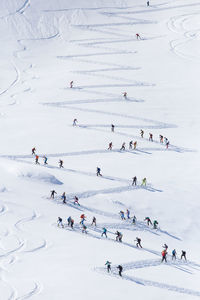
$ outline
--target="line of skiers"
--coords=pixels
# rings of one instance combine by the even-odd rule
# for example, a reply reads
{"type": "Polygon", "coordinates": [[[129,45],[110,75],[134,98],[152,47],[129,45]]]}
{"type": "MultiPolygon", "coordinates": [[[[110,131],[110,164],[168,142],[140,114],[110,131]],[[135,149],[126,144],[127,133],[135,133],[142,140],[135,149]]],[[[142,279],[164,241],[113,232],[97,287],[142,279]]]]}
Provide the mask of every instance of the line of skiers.
{"type": "MultiPolygon", "coordinates": [[[[73,198],[74,201],[73,202],[75,206],[77,204],[79,206],[80,206],[79,199],[77,196],[74,196],[74,200],[73,198]]],[[[61,199],[62,199],[64,204],[66,204],[66,194],[64,191],[62,195],[61,194],[61,199]]],[[[54,190],[53,190],[49,193],[51,193],[50,198],[53,199],[55,198],[55,194],[56,194],[58,193],[54,190]]]]}
{"type": "MultiPolygon", "coordinates": [[[[164,248],[162,252],[161,251],[162,258],[161,262],[165,262],[164,261],[167,263],[167,257],[168,251],[167,253],[168,247],[167,243],[166,245],[165,243],[162,247],[164,248]]],[[[176,249],[173,249],[171,254],[172,260],[176,260],[177,258],[177,254],[176,249]]],[[[185,261],[187,260],[186,257],[186,252],[185,250],[181,250],[181,261],[184,257],[185,261]]]]}
{"type": "MultiPolygon", "coordinates": [[[[111,262],[108,261],[105,263],[107,270],[108,273],[111,272],[111,262]]],[[[120,265],[119,264],[116,268],[118,269],[118,272],[119,276],[122,276],[123,267],[120,265]]]]}
{"type": "Polygon", "coordinates": [[[153,229],[157,229],[158,228],[158,224],[159,224],[157,220],[154,220],[152,224],[152,222],[150,218],[149,217],[145,217],[144,221],[148,221],[147,222],[148,227],[150,225],[154,226],[153,227],[153,229]]]}
{"type": "MultiPolygon", "coordinates": [[[[137,141],[133,142],[132,139],[129,143],[129,150],[135,149],[134,150],[137,148],[137,141]]],[[[121,152],[122,150],[125,151],[126,149],[126,144],[127,143],[123,142],[121,147],[120,150],[121,152]]],[[[108,145],[108,149],[106,150],[112,150],[113,148],[113,144],[111,141],[108,145]]]]}

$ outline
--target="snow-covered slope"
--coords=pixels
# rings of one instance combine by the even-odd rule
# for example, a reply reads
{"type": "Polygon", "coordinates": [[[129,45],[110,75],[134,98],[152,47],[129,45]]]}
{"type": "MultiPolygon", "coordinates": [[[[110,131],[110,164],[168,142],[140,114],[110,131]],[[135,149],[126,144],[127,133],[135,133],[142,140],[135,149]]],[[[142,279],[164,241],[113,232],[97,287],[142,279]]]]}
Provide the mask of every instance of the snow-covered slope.
{"type": "Polygon", "coordinates": [[[196,0],[150,0],[150,7],[142,0],[42,0],[0,0],[0,122],[1,136],[0,159],[0,300],[16,299],[64,300],[68,298],[79,299],[121,299],[125,297],[154,300],[161,299],[193,299],[200,296],[199,230],[200,226],[199,183],[199,112],[200,14],[200,2],[196,0]],[[167,263],[160,263],[164,243],[169,245],[167,263]],[[82,233],[79,216],[84,213],[86,217],[87,234],[82,233]],[[157,231],[145,223],[144,217],[160,222],[157,231]],[[121,220],[118,212],[130,210],[131,219],[121,220]],[[171,141],[168,149],[159,140],[159,135],[166,137],[171,141]],[[123,243],[115,242],[116,229],[123,233],[123,243]],[[35,157],[30,152],[34,146],[39,157],[40,166],[35,164],[35,157]],[[67,226],[67,219],[70,215],[75,221],[74,230],[67,226]],[[142,238],[143,249],[136,248],[135,237],[142,238]],[[108,260],[112,262],[112,272],[108,274],[104,263],[108,260]],[[128,150],[130,140],[137,141],[137,148],[128,150]],[[57,217],[62,217],[65,228],[57,227],[57,217]],[[179,258],[172,262],[171,251],[175,248],[179,258]],[[187,251],[187,261],[180,260],[181,250],[187,251]],[[122,279],[119,277],[117,267],[120,263],[123,267],[122,279]],[[101,237],[103,227],[107,228],[108,239],[101,237]],[[132,179],[136,175],[138,179],[138,186],[132,186],[132,179]],[[102,177],[96,176],[96,167],[101,167],[102,177]],[[97,220],[97,227],[90,226],[94,215],[97,220]],[[62,203],[61,194],[66,191],[66,204],[62,203]],[[74,195],[79,198],[80,206],[74,204],[74,195]],[[126,142],[126,151],[120,151],[122,142],[126,142]],[[143,177],[147,177],[147,186],[141,186],[143,177]],[[49,198],[52,190],[57,192],[55,199],[49,198]],[[43,165],[43,156],[48,157],[48,165],[43,165]],[[59,159],[64,161],[64,168],[59,168],[59,159]],[[114,143],[112,151],[107,150],[110,142],[114,143]],[[137,218],[136,224],[131,224],[134,214],[137,218]],[[78,120],[77,126],[72,126],[74,118],[78,120]],[[115,124],[115,131],[111,133],[111,124],[115,124]],[[144,138],[140,136],[140,129],[144,129],[144,138]],[[153,141],[149,141],[149,133],[153,133],[153,141]],[[137,40],[136,33],[142,38],[137,40]],[[73,88],[69,87],[73,80],[73,88]],[[123,97],[125,91],[128,97],[123,97]]]}

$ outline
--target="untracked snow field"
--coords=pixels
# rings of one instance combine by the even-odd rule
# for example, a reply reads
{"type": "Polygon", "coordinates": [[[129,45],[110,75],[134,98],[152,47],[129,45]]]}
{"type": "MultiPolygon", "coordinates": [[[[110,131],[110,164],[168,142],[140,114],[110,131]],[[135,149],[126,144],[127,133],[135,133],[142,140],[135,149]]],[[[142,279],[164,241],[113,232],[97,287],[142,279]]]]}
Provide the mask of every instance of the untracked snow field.
{"type": "Polygon", "coordinates": [[[110,299],[189,300],[200,298],[200,208],[199,161],[200,107],[199,102],[200,86],[199,82],[200,50],[200,0],[150,0],[150,6],[143,0],[0,0],[0,7],[0,146],[0,300],[22,300],[27,299],[50,300],[82,299],[95,300],[110,299]],[[158,228],[154,229],[143,220],[147,217],[158,221],[158,228]],[[86,218],[87,233],[83,233],[79,218],[84,213],[86,218]],[[167,262],[161,262],[164,243],[168,245],[167,262]],[[168,149],[164,143],[160,143],[159,136],[167,137],[170,143],[168,149]],[[123,234],[122,243],[115,241],[117,229],[123,234]],[[67,225],[67,219],[70,215],[74,220],[74,229],[67,225]],[[40,164],[36,164],[32,150],[35,146],[40,164]],[[135,237],[140,237],[143,248],[136,247],[135,237]],[[129,141],[137,142],[137,149],[129,149],[129,141]],[[107,272],[105,261],[111,261],[111,273],[107,272]],[[117,265],[123,266],[122,278],[118,274],[117,265]],[[186,250],[187,261],[181,258],[181,250],[186,250]],[[177,260],[172,260],[172,249],[177,251],[177,260]],[[102,176],[96,176],[96,167],[101,167],[102,176]],[[62,217],[64,228],[57,224],[58,217],[62,217]],[[137,176],[137,186],[132,185],[133,176],[137,176]],[[125,221],[120,218],[120,211],[125,211],[125,221]],[[80,206],[73,203],[76,195],[79,199],[80,206]],[[107,229],[107,237],[101,236],[103,228],[107,229]],[[57,193],[54,199],[50,198],[52,189],[57,193]],[[143,177],[147,179],[147,186],[141,185],[143,177]],[[98,226],[91,225],[94,215],[98,226]],[[66,204],[60,197],[66,192],[66,204]],[[107,149],[110,142],[114,145],[111,151],[107,149]],[[149,141],[149,133],[153,133],[153,141],[149,141]],[[63,168],[59,168],[59,160],[63,160],[63,168]],[[44,156],[48,157],[47,166],[43,160],[44,156]],[[119,150],[124,142],[126,150],[119,150]],[[130,212],[130,220],[126,214],[127,208],[130,212]],[[131,221],[135,215],[137,219],[135,224],[131,221]],[[73,126],[73,119],[77,119],[77,125],[73,126]],[[144,138],[140,136],[141,128],[144,132],[144,138]],[[111,132],[111,124],[116,127],[111,132]]]}

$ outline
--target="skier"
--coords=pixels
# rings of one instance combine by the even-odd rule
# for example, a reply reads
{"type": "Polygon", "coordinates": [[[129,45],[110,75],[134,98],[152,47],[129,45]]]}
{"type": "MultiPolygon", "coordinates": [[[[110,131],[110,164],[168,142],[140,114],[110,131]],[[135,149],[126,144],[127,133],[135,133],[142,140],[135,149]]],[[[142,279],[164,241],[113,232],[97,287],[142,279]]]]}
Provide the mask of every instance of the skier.
{"type": "Polygon", "coordinates": [[[54,199],[55,195],[56,194],[57,194],[55,190],[53,190],[52,189],[50,198],[54,199]]]}
{"type": "Polygon", "coordinates": [[[109,145],[108,150],[112,150],[113,144],[112,146],[112,142],[110,142],[109,145]]]}
{"type": "Polygon", "coordinates": [[[67,203],[66,202],[66,196],[64,191],[61,197],[62,200],[63,198],[63,204],[67,203]]]}
{"type": "Polygon", "coordinates": [[[155,220],[153,222],[153,228],[156,229],[157,229],[158,222],[159,221],[155,220]]]}
{"type": "Polygon", "coordinates": [[[111,125],[111,131],[114,132],[114,129],[115,127],[112,123],[111,125]]]}
{"type": "Polygon", "coordinates": [[[176,253],[177,255],[175,248],[172,252],[172,260],[175,259],[176,261],[176,253]]]}
{"type": "Polygon", "coordinates": [[[96,217],[94,216],[92,220],[91,226],[92,225],[94,224],[96,227],[96,217]]]}
{"type": "Polygon", "coordinates": [[[137,219],[135,215],[134,216],[132,222],[135,226],[135,224],[137,219]]]}
{"type": "Polygon", "coordinates": [[[81,221],[80,220],[80,224],[84,225],[84,221],[86,220],[86,217],[83,213],[80,217],[81,221]]]}
{"type": "Polygon", "coordinates": [[[63,229],[64,227],[64,226],[62,222],[62,218],[58,217],[57,223],[59,228],[60,224],[63,229]]]}
{"type": "Polygon", "coordinates": [[[70,84],[70,88],[73,88],[73,81],[71,81],[70,84]]]}
{"type": "Polygon", "coordinates": [[[72,218],[70,224],[70,225],[73,230],[74,223],[74,220],[72,218]]]}
{"type": "Polygon", "coordinates": [[[140,133],[140,134],[143,139],[144,133],[144,132],[141,128],[140,133]]]}
{"type": "Polygon", "coordinates": [[[78,197],[76,195],[74,198],[74,204],[78,204],[80,206],[78,197]]]}
{"type": "Polygon", "coordinates": [[[103,238],[103,235],[105,235],[107,239],[107,230],[104,226],[103,231],[101,235],[103,238]]]}
{"type": "Polygon", "coordinates": [[[133,179],[132,185],[135,185],[136,187],[137,183],[137,177],[135,176],[131,179],[133,179]]]}
{"type": "Polygon", "coordinates": [[[165,244],[161,247],[165,248],[163,249],[167,251],[168,249],[168,246],[169,245],[165,244]]]}
{"type": "Polygon", "coordinates": [[[86,225],[83,224],[82,230],[82,234],[83,233],[87,234],[86,228],[87,229],[86,225]]]}
{"type": "Polygon", "coordinates": [[[149,141],[152,141],[153,143],[153,134],[151,133],[149,133],[149,141]]]}
{"type": "Polygon", "coordinates": [[[36,148],[34,148],[36,147],[32,148],[32,155],[35,155],[36,148]]]}
{"type": "Polygon", "coordinates": [[[116,231],[115,235],[116,233],[116,241],[122,242],[122,237],[123,235],[118,231],[116,231]]]}
{"type": "Polygon", "coordinates": [[[107,267],[107,272],[109,273],[111,270],[111,262],[107,261],[105,264],[107,267]]]}
{"type": "Polygon", "coordinates": [[[120,149],[121,150],[125,150],[125,143],[124,141],[120,149]]]}
{"type": "Polygon", "coordinates": [[[137,141],[135,141],[133,145],[134,145],[134,150],[135,150],[137,145],[137,141]]]}
{"type": "Polygon", "coordinates": [[[64,168],[63,165],[63,160],[59,160],[59,166],[60,168],[64,168]]]}
{"type": "Polygon", "coordinates": [[[35,163],[38,164],[39,164],[39,160],[38,162],[39,159],[39,156],[37,154],[35,157],[35,163]]]}
{"type": "Polygon", "coordinates": [[[124,92],[123,95],[124,99],[127,99],[127,92],[124,92]]]}
{"type": "Polygon", "coordinates": [[[146,186],[146,180],[147,182],[146,178],[143,178],[142,181],[141,186],[146,186]]]}
{"type": "Polygon", "coordinates": [[[122,211],[119,212],[119,213],[122,220],[125,220],[124,212],[122,211]]]}
{"type": "Polygon", "coordinates": [[[139,245],[141,249],[142,248],[141,243],[141,238],[136,237],[136,241],[135,239],[136,243],[137,241],[136,246],[139,247],[139,245]]]}
{"type": "Polygon", "coordinates": [[[161,135],[159,135],[160,143],[163,143],[163,136],[161,135]]]}
{"type": "Polygon", "coordinates": [[[136,37],[138,41],[140,39],[141,41],[141,38],[139,34],[137,33],[136,32],[136,37]]]}
{"type": "Polygon", "coordinates": [[[148,7],[150,3],[148,2],[150,1],[147,1],[147,5],[148,7]]]}
{"type": "Polygon", "coordinates": [[[148,227],[150,223],[152,225],[151,219],[148,217],[147,217],[143,220],[146,221],[147,221],[147,222],[148,227]]]}
{"type": "Polygon", "coordinates": [[[47,157],[45,156],[43,157],[44,161],[44,165],[45,165],[49,164],[47,162],[47,157]]]}
{"type": "Polygon", "coordinates": [[[167,261],[166,257],[167,255],[167,250],[165,250],[167,249],[163,250],[161,254],[162,254],[162,261],[161,262],[165,261],[166,263],[167,261]]]}
{"type": "Polygon", "coordinates": [[[166,145],[167,144],[168,138],[166,137],[164,137],[164,141],[166,145]]]}
{"type": "Polygon", "coordinates": [[[169,139],[166,143],[166,149],[168,149],[169,145],[169,139]]]}
{"type": "Polygon", "coordinates": [[[71,221],[72,219],[70,215],[67,220],[68,222],[68,227],[71,223],[71,221]]]}
{"type": "Polygon", "coordinates": [[[73,126],[76,126],[77,125],[77,121],[76,117],[73,121],[73,126]]]}
{"type": "Polygon", "coordinates": [[[126,212],[127,216],[127,219],[130,219],[130,212],[128,208],[126,212]]]}
{"type": "Polygon", "coordinates": [[[186,251],[182,250],[181,259],[184,258],[186,259],[184,260],[188,260],[186,258],[186,251]]]}
{"type": "Polygon", "coordinates": [[[132,149],[133,141],[130,141],[129,144],[129,149],[131,150],[132,149]]]}
{"type": "Polygon", "coordinates": [[[119,276],[122,276],[123,267],[120,265],[119,264],[117,268],[119,269],[119,276]]]}
{"type": "Polygon", "coordinates": [[[97,168],[97,176],[102,176],[101,172],[100,174],[101,170],[98,166],[97,168]]]}

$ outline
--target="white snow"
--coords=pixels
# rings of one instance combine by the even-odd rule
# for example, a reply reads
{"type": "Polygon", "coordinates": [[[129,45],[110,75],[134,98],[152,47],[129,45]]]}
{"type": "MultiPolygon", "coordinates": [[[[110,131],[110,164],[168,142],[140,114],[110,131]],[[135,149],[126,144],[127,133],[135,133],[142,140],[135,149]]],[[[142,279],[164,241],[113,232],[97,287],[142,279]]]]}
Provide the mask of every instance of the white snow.
{"type": "Polygon", "coordinates": [[[146,1],[134,0],[39,0],[0,0],[0,130],[1,134],[0,165],[0,300],[42,299],[47,300],[85,299],[89,300],[133,298],[155,300],[161,299],[190,300],[200,296],[199,230],[200,226],[199,183],[199,120],[200,4],[198,0],[150,0],[150,7],[146,6],[146,1]],[[128,210],[138,218],[135,226],[131,220],[121,220],[118,212],[128,210]],[[161,263],[161,253],[165,242],[168,246],[168,263],[161,263]],[[159,222],[159,229],[155,230],[143,220],[147,216],[159,222]],[[86,217],[87,234],[82,233],[79,216],[84,213],[86,217]],[[160,133],[170,140],[169,149],[158,141],[160,133]],[[115,242],[116,229],[123,233],[123,243],[115,242]],[[134,239],[141,236],[143,248],[138,250],[134,239]],[[108,260],[112,262],[112,272],[108,274],[104,263],[108,260]],[[69,215],[75,220],[74,229],[66,225],[69,215]],[[30,152],[35,146],[40,165],[35,165],[35,157],[30,152]],[[130,140],[137,141],[137,150],[132,150],[128,148],[130,140]],[[180,260],[181,250],[187,250],[187,261],[180,260]],[[62,217],[65,228],[57,227],[57,217],[62,217]],[[171,251],[175,248],[179,258],[172,262],[171,251]],[[120,263],[124,268],[121,279],[116,268],[120,263]],[[107,228],[108,239],[101,237],[103,227],[107,228]],[[102,178],[96,176],[96,167],[101,167],[102,178]],[[136,175],[138,179],[138,186],[132,186],[132,179],[136,175]],[[93,216],[97,217],[97,227],[91,226],[93,216]],[[141,187],[143,177],[147,177],[147,187],[141,187]],[[62,203],[61,195],[66,191],[66,204],[62,203]],[[126,142],[126,151],[120,151],[122,142],[126,142]],[[64,168],[59,168],[59,159],[64,160],[64,168]],[[56,191],[55,199],[49,198],[52,190],[56,191]],[[74,196],[78,196],[80,205],[74,204],[74,196]],[[106,150],[112,140],[113,150],[106,150]],[[43,156],[48,157],[47,166],[43,162],[43,156]],[[72,126],[74,118],[78,119],[77,126],[72,126]],[[115,124],[115,133],[111,132],[111,124],[115,124]],[[140,34],[142,40],[136,40],[136,33],[140,34]],[[144,139],[140,135],[140,129],[144,129],[144,139]],[[153,142],[149,141],[149,133],[153,134],[153,142]],[[122,96],[127,91],[127,100],[122,96]],[[75,84],[70,88],[72,79],[75,84]]]}

